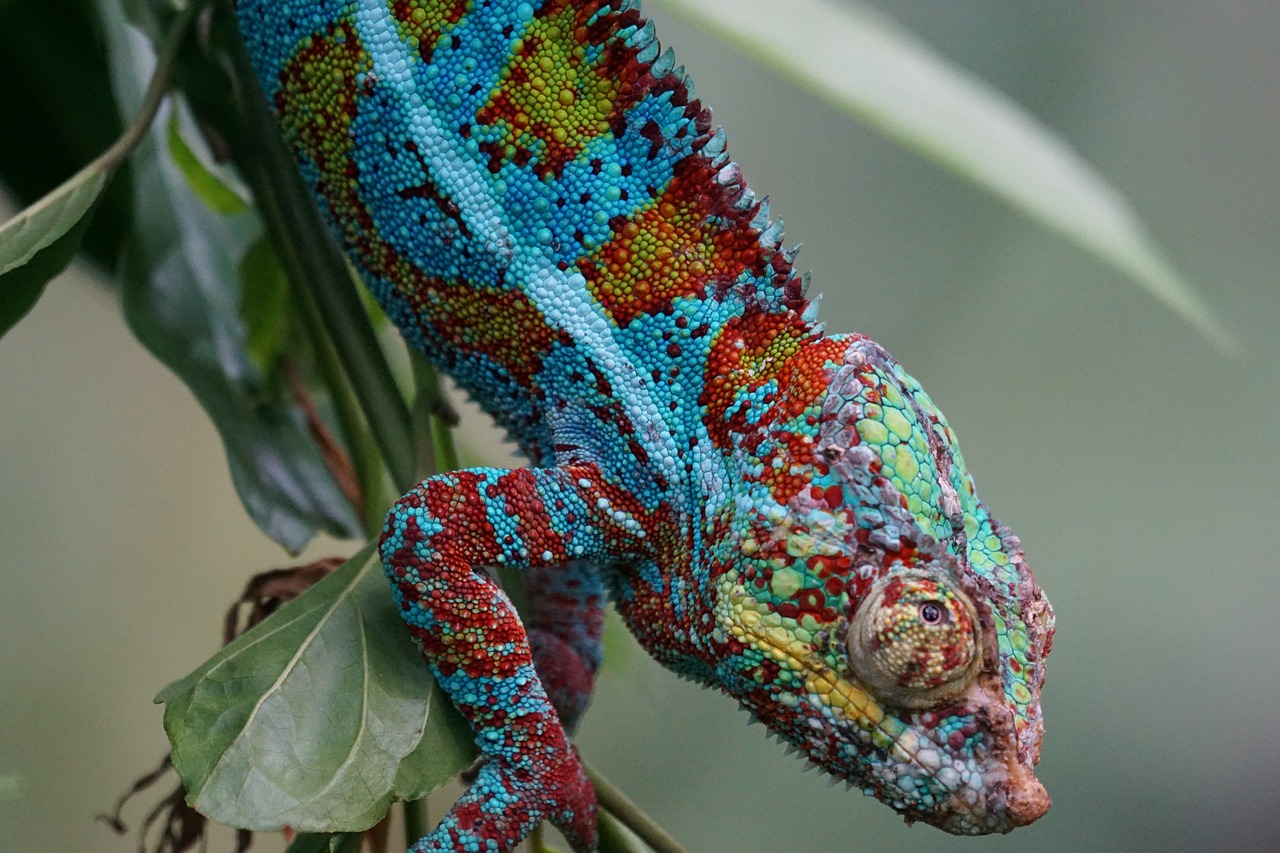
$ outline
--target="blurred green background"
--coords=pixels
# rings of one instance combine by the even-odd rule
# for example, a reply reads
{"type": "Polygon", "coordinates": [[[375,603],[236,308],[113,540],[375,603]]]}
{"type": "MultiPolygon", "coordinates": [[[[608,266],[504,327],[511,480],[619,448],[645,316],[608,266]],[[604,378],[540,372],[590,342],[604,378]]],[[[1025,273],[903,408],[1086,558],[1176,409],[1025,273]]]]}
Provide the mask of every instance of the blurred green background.
{"type": "MultiPolygon", "coordinates": [[[[1060,619],[1044,700],[1047,730],[1040,772],[1056,803],[1042,822],[1002,839],[952,839],[926,827],[907,828],[887,809],[801,770],[726,700],[661,672],[620,635],[580,741],[585,753],[693,851],[1280,849],[1280,469],[1280,7],[1275,2],[1032,4],[995,0],[884,0],[878,4],[959,64],[976,72],[1058,130],[1127,195],[1158,240],[1245,342],[1243,358],[1227,360],[1129,282],[991,199],[855,124],[712,37],[655,10],[662,41],[677,48],[757,192],[768,193],[814,274],[829,329],[864,331],[893,351],[949,415],[985,499],[1019,534],[1060,619]]],[[[81,267],[56,282],[30,317],[0,344],[0,773],[20,776],[24,796],[0,804],[0,851],[134,850],[93,819],[166,749],[153,693],[215,650],[222,612],[251,572],[289,563],[249,522],[233,493],[216,434],[183,386],[141,350],[123,326],[113,295],[81,267]]],[[[14,93],[0,89],[1,147],[27,115],[14,93]]],[[[348,553],[350,546],[328,542],[309,554],[348,553]]]]}

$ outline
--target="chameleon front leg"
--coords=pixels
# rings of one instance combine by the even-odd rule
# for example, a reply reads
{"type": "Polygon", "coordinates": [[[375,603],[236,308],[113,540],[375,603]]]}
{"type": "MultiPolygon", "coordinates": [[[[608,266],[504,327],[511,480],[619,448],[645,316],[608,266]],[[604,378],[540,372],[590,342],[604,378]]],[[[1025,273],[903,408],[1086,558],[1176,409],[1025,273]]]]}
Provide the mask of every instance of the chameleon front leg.
{"type": "Polygon", "coordinates": [[[437,680],[469,723],[486,761],[475,781],[436,829],[411,848],[411,853],[431,851],[510,851],[542,820],[550,820],[579,852],[595,848],[596,805],[593,792],[535,669],[529,639],[509,599],[482,568],[499,564],[527,570],[562,565],[575,561],[607,562],[634,556],[638,543],[617,507],[626,495],[603,481],[594,465],[561,469],[474,469],[429,478],[400,500],[389,514],[381,542],[381,555],[397,603],[437,680]]]}

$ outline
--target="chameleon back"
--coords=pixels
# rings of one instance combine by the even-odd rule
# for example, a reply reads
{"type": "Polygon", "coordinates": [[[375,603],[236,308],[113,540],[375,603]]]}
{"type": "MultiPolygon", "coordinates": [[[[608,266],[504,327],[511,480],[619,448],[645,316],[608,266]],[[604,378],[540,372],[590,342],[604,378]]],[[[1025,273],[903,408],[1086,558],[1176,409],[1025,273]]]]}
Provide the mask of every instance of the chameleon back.
{"type": "Polygon", "coordinates": [[[802,284],[779,247],[781,236],[726,155],[724,140],[658,43],[633,2],[547,2],[541,5],[505,0],[480,4],[462,0],[294,3],[241,0],[238,11],[253,60],[273,100],[285,134],[338,237],[385,309],[412,344],[446,369],[517,439],[535,462],[550,461],[555,400],[583,400],[616,433],[620,421],[629,452],[654,456],[682,449],[697,429],[698,405],[711,339],[708,333],[753,304],[781,314],[803,309],[802,284]]]}

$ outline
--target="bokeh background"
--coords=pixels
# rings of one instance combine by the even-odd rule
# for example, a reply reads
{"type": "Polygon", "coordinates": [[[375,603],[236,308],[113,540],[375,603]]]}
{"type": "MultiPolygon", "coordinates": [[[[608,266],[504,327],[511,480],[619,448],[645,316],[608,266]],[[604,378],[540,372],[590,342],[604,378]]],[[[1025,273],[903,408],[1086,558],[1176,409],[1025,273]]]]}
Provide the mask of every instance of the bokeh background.
{"type": "MultiPolygon", "coordinates": [[[[1045,697],[1047,732],[1040,772],[1056,803],[1042,822],[1002,839],[952,839],[926,827],[907,828],[886,808],[804,773],[726,700],[663,673],[619,634],[580,741],[585,753],[693,851],[1280,849],[1280,342],[1280,6],[1271,1],[1032,4],[1000,0],[882,0],[877,5],[1057,129],[1129,197],[1157,239],[1244,341],[1244,355],[1227,359],[1125,279],[976,190],[866,130],[722,42],[655,8],[660,35],[689,68],[755,189],[770,196],[815,274],[829,328],[868,332],[901,359],[949,416],[985,499],[1019,534],[1060,619],[1045,697]]],[[[289,562],[243,515],[230,484],[217,436],[185,388],[141,350],[123,326],[112,292],[81,267],[56,282],[30,317],[0,343],[0,771],[22,777],[23,797],[0,804],[0,851],[132,851],[93,819],[166,749],[153,694],[216,649],[222,610],[251,572],[289,562]]],[[[0,88],[0,143],[21,122],[0,88]]],[[[330,541],[309,554],[349,553],[352,547],[330,541]]],[[[506,451],[474,440],[478,452],[499,461],[506,451]]]]}

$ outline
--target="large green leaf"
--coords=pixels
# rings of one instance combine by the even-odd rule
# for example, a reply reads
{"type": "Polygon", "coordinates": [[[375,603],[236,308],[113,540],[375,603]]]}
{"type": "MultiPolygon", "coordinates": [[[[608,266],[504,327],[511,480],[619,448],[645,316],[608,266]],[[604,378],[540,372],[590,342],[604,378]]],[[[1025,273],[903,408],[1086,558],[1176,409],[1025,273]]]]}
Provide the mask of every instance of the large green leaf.
{"type": "MultiPolygon", "coordinates": [[[[319,529],[341,537],[362,535],[362,525],[326,464],[303,413],[283,383],[274,382],[254,365],[248,353],[247,333],[239,317],[238,263],[262,230],[254,216],[218,216],[194,196],[180,170],[167,156],[166,124],[157,121],[134,156],[135,231],[125,248],[120,273],[126,321],[139,340],[189,387],[212,420],[223,441],[233,482],[250,516],[266,534],[291,551],[301,549],[319,529]]],[[[150,73],[146,42],[112,10],[102,17],[113,60],[113,76],[122,104],[132,104],[150,73]]]]}
{"type": "Polygon", "coordinates": [[[233,189],[225,178],[216,174],[184,139],[178,112],[173,110],[167,127],[166,138],[168,154],[183,176],[192,192],[214,212],[229,215],[238,215],[249,211],[249,205],[237,190],[233,189]]]}
{"type": "Polygon", "coordinates": [[[374,825],[394,799],[417,799],[452,778],[469,764],[475,753],[468,729],[423,665],[392,603],[377,555],[371,545],[300,597],[224,649],[188,677],[165,688],[156,700],[165,703],[165,726],[173,746],[172,758],[195,809],[221,823],[256,830],[275,830],[287,825],[306,832],[360,831],[374,825]]]}
{"type": "Polygon", "coordinates": [[[1226,352],[1236,349],[1235,337],[1197,293],[1174,270],[1119,192],[1077,155],[1063,139],[990,86],[952,64],[876,10],[847,0],[838,5],[828,0],[658,0],[666,6],[743,45],[751,53],[849,113],[1003,199],[1130,276],[1226,352]]]}
{"type": "Polygon", "coordinates": [[[47,283],[66,268],[77,253],[95,207],[105,189],[111,170],[102,163],[95,161],[34,204],[0,227],[0,337],[7,333],[37,302],[47,283]]]}
{"type": "Polygon", "coordinates": [[[121,264],[125,316],[135,335],[155,356],[178,375],[198,399],[222,437],[233,482],[249,514],[265,533],[291,551],[298,551],[320,529],[341,537],[360,535],[361,523],[335,480],[287,388],[269,381],[251,362],[245,330],[239,316],[238,262],[256,237],[259,225],[251,216],[231,218],[215,215],[192,195],[175,168],[153,161],[135,170],[139,228],[121,264]]]}

